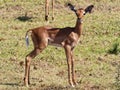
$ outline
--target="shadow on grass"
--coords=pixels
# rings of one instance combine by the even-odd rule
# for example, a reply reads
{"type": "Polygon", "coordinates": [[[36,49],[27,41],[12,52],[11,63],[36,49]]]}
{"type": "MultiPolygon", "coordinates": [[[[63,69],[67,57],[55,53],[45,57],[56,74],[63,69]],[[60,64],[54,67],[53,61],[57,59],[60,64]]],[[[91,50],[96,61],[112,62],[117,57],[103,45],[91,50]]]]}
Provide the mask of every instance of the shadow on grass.
{"type": "Polygon", "coordinates": [[[0,83],[0,85],[1,85],[5,86],[3,85],[8,86],[22,86],[17,83],[0,83]]]}
{"type": "Polygon", "coordinates": [[[65,86],[60,86],[62,85],[58,86],[53,84],[54,85],[44,86],[42,90],[79,90],[79,88],[77,87],[65,86]]]}
{"type": "Polygon", "coordinates": [[[29,21],[31,21],[32,17],[24,16],[20,16],[15,19],[18,19],[20,21],[24,22],[29,21]]]}
{"type": "Polygon", "coordinates": [[[41,85],[39,86],[35,84],[31,84],[29,87],[23,86],[25,85],[21,85],[18,83],[0,83],[0,86],[6,86],[2,88],[4,89],[2,90],[4,90],[5,87],[7,90],[10,90],[7,88],[12,88],[14,90],[16,88],[22,90],[80,90],[80,87],[76,86],[77,87],[65,86],[64,86],[52,84],[48,86],[44,84],[45,85],[41,85]]]}
{"type": "Polygon", "coordinates": [[[24,22],[29,21],[33,21],[31,20],[33,17],[28,16],[26,12],[24,16],[20,16],[15,19],[19,19],[17,20],[24,22]]]}

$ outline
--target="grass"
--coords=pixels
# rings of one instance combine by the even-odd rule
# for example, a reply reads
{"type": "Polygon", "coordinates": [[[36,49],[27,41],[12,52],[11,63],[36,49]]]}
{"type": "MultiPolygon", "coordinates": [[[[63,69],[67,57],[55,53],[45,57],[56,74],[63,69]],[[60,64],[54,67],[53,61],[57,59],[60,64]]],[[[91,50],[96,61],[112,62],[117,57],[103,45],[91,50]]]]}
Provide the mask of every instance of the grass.
{"type": "MultiPolygon", "coordinates": [[[[25,44],[25,34],[27,30],[36,27],[44,25],[50,25],[56,27],[65,27],[69,26],[74,27],[76,20],[74,13],[69,10],[65,5],[69,1],[65,0],[56,1],[55,10],[55,21],[51,21],[51,16],[50,18],[50,22],[46,23],[44,20],[44,0],[36,0],[36,3],[32,0],[20,1],[22,0],[2,0],[0,3],[0,90],[28,90],[28,89],[32,90],[36,89],[37,90],[72,90],[72,88],[68,86],[67,77],[67,66],[65,54],[63,48],[57,48],[52,46],[48,46],[45,50],[32,61],[31,66],[31,84],[29,88],[23,87],[24,67],[24,60],[26,55],[33,49],[32,43],[30,40],[30,46],[27,48],[25,44]],[[24,15],[27,13],[27,16],[24,15]]],[[[119,42],[120,44],[120,15],[119,13],[120,9],[119,0],[95,0],[89,1],[77,0],[73,0],[72,3],[77,7],[81,6],[84,7],[90,4],[94,4],[95,6],[94,12],[85,16],[83,20],[83,33],[81,37],[80,41],[74,51],[75,63],[75,67],[78,86],[74,88],[75,90],[113,90],[120,89],[119,84],[120,80],[118,75],[119,73],[120,53],[119,51],[120,47],[119,42]],[[111,51],[117,51],[117,55],[108,53],[109,49],[111,51]]]]}
{"type": "Polygon", "coordinates": [[[108,53],[113,54],[117,54],[115,55],[119,54],[120,50],[119,46],[119,42],[120,41],[116,40],[112,47],[112,49],[111,47],[108,51],[108,53]]]}

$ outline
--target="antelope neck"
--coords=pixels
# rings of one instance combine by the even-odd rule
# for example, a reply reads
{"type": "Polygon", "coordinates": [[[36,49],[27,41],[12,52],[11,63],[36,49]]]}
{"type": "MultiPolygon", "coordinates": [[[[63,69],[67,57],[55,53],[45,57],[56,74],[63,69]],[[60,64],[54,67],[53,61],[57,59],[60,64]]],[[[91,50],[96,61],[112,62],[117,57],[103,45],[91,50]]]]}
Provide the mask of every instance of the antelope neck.
{"type": "Polygon", "coordinates": [[[75,32],[80,36],[82,32],[82,19],[81,18],[77,18],[75,29],[75,32]]]}
{"type": "Polygon", "coordinates": [[[80,23],[84,23],[83,22],[81,18],[77,18],[77,19],[80,23]]]}

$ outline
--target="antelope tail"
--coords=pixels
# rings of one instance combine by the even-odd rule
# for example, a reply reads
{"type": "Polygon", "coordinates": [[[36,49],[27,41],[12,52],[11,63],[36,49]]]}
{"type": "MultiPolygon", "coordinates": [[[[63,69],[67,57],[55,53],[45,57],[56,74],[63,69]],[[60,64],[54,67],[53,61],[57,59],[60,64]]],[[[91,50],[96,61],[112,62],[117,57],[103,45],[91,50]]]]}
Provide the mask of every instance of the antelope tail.
{"type": "Polygon", "coordinates": [[[28,33],[32,30],[28,30],[26,33],[25,39],[26,43],[27,48],[29,45],[29,38],[28,33]]]}

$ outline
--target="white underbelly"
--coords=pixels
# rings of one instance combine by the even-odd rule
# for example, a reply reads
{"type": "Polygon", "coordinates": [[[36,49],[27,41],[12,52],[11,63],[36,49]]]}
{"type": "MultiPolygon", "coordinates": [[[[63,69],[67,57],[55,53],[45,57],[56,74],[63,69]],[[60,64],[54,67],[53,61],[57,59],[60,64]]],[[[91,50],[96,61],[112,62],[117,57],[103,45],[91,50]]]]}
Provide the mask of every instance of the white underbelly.
{"type": "Polygon", "coordinates": [[[58,47],[62,47],[62,44],[56,43],[55,43],[53,39],[49,38],[51,39],[48,39],[48,45],[57,46],[58,47]]]}
{"type": "Polygon", "coordinates": [[[58,47],[62,47],[62,45],[60,44],[52,43],[48,43],[48,45],[57,46],[58,47]]]}

